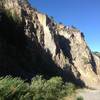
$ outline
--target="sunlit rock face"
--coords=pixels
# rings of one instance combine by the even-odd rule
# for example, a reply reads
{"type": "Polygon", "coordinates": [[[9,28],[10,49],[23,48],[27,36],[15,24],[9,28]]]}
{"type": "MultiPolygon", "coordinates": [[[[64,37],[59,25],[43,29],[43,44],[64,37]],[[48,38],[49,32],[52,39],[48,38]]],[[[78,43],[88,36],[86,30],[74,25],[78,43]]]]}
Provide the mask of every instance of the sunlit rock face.
{"type": "Polygon", "coordinates": [[[31,7],[29,3],[23,0],[1,0],[0,7],[0,19],[1,17],[0,23],[0,27],[5,27],[6,29],[9,25],[9,27],[7,31],[3,30],[0,29],[0,40],[1,38],[0,47],[0,56],[1,54],[0,58],[0,70],[2,73],[2,75],[7,74],[12,74],[16,76],[21,76],[25,78],[30,78],[37,74],[37,73],[41,73],[45,76],[51,76],[58,75],[64,78],[64,80],[70,81],[70,80],[80,85],[84,84],[89,87],[94,88],[99,88],[100,82],[100,77],[99,79],[100,71],[100,58],[93,54],[91,52],[85,41],[83,33],[79,30],[72,26],[65,26],[54,21],[54,19],[49,17],[49,16],[39,12],[35,9],[31,7]],[[7,20],[10,18],[6,16],[8,15],[7,11],[9,12],[11,20],[7,20]],[[7,52],[8,48],[10,53],[7,54],[2,52],[7,52]],[[6,18],[7,17],[6,20],[3,20],[5,14],[6,18]],[[2,34],[7,33],[4,35],[2,34]],[[5,46],[6,48],[2,47],[5,46]],[[4,63],[2,61],[3,59],[4,63]],[[16,27],[11,27],[14,26],[16,27]],[[8,60],[5,59],[7,58],[8,60]]]}

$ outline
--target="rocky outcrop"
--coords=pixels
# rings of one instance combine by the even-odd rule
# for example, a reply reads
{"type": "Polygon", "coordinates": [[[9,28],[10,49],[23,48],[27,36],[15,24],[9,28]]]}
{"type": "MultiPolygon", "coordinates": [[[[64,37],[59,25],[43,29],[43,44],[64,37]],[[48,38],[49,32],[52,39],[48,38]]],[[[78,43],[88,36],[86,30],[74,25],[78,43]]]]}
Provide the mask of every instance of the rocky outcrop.
{"type": "Polygon", "coordinates": [[[68,26],[64,26],[63,24],[59,24],[55,22],[55,21],[46,15],[39,12],[35,9],[31,7],[29,3],[24,2],[24,0],[15,0],[17,1],[9,0],[1,0],[0,2],[2,2],[0,6],[1,11],[0,30],[0,37],[2,41],[0,42],[3,46],[5,45],[10,47],[8,47],[4,48],[0,47],[1,49],[0,50],[3,51],[7,52],[7,50],[9,48],[9,55],[7,54],[3,54],[1,51],[0,55],[2,54],[0,62],[0,71],[4,73],[8,74],[13,72],[20,76],[23,72],[23,77],[28,78],[33,76],[38,73],[41,73],[48,76],[59,75],[65,79],[65,80],[70,81],[70,80],[81,85],[85,84],[86,86],[94,88],[99,88],[100,82],[99,76],[100,74],[100,58],[92,54],[91,50],[90,50],[85,41],[83,33],[74,27],[68,26]],[[5,58],[2,57],[7,57],[10,61],[7,62],[5,58]],[[4,20],[1,18],[6,18],[3,16],[5,16],[9,19],[4,20]],[[7,31],[2,27],[8,27],[7,31]],[[3,58],[6,65],[5,64],[1,62],[3,58]],[[8,12],[6,11],[10,11],[9,12],[10,17],[7,17],[8,16],[8,12]],[[10,23],[10,26],[7,24],[10,23]],[[7,41],[3,44],[3,40],[4,42],[7,41]],[[2,69],[3,66],[4,69],[2,69]],[[5,70],[8,69],[8,71],[5,70]],[[4,25],[2,24],[5,23],[4,25]],[[14,26],[16,27],[11,27],[14,26]]]}

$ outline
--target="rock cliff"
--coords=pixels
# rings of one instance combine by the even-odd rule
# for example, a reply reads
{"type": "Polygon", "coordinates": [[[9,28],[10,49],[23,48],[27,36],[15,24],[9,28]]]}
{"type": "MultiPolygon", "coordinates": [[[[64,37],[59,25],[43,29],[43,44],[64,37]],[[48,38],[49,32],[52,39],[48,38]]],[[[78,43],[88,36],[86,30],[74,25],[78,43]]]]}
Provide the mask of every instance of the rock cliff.
{"type": "Polygon", "coordinates": [[[63,24],[59,24],[56,22],[51,18],[49,16],[39,12],[34,8],[32,8],[30,4],[25,0],[1,0],[0,3],[0,74],[1,76],[8,75],[20,76],[23,78],[31,79],[34,75],[38,74],[42,74],[47,77],[49,76],[49,77],[58,75],[62,77],[66,81],[72,81],[80,85],[84,85],[88,87],[95,88],[100,88],[100,58],[93,54],[87,45],[84,38],[84,34],[79,30],[74,27],[70,26],[64,26],[63,24]]]}

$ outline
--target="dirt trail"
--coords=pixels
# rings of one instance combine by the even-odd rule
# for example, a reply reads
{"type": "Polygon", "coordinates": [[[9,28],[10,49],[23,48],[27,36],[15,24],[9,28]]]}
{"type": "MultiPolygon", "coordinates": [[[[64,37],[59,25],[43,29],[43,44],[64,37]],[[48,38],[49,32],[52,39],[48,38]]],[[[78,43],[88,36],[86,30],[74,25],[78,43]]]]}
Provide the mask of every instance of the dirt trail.
{"type": "Polygon", "coordinates": [[[100,90],[92,90],[88,89],[84,89],[82,90],[78,90],[77,93],[77,97],[81,96],[85,99],[83,100],[100,100],[100,90]]]}

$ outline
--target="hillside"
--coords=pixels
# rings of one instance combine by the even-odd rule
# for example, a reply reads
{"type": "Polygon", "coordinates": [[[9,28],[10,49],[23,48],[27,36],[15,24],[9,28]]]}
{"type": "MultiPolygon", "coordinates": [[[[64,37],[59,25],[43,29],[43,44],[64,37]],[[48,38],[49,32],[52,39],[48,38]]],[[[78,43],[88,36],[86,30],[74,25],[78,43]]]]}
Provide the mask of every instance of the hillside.
{"type": "Polygon", "coordinates": [[[100,58],[100,52],[93,52],[94,54],[100,58]]]}
{"type": "Polygon", "coordinates": [[[63,24],[59,24],[57,23],[47,15],[44,14],[31,7],[29,3],[24,0],[1,0],[0,3],[0,74],[1,76],[10,75],[15,76],[19,76],[25,79],[29,79],[29,80],[34,76],[38,74],[43,74],[46,78],[54,76],[60,76],[66,81],[71,81],[81,86],[85,86],[93,88],[100,88],[100,77],[99,79],[100,71],[100,58],[93,54],[87,45],[85,41],[83,33],[79,30],[74,27],[68,26],[64,26],[63,24]]]}

